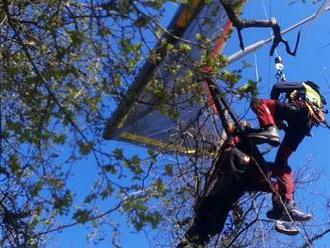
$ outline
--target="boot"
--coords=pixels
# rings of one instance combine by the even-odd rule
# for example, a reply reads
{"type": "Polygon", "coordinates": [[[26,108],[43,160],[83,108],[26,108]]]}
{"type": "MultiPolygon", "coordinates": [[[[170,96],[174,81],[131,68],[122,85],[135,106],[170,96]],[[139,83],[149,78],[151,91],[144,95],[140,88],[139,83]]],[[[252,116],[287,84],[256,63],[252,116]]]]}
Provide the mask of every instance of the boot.
{"type": "MultiPolygon", "coordinates": [[[[308,221],[312,219],[312,214],[308,213],[304,213],[303,211],[299,210],[294,202],[295,201],[289,201],[286,205],[286,207],[290,215],[291,218],[290,218],[287,218],[291,220],[292,217],[293,220],[296,221],[308,221]]],[[[286,213],[285,215],[287,217],[289,217],[286,213]]]]}
{"type": "Polygon", "coordinates": [[[299,230],[296,227],[294,223],[295,222],[290,222],[279,220],[277,220],[275,224],[275,230],[278,232],[288,235],[295,235],[299,234],[299,230]]]}
{"type": "Polygon", "coordinates": [[[306,213],[298,209],[293,201],[289,201],[289,202],[285,204],[285,208],[277,206],[279,205],[277,204],[273,204],[273,209],[267,212],[266,216],[271,219],[287,221],[308,221],[312,219],[312,214],[306,213]]]}
{"type": "Polygon", "coordinates": [[[295,235],[299,234],[299,231],[296,226],[295,223],[288,219],[284,217],[287,216],[283,207],[283,205],[280,200],[280,196],[279,196],[275,194],[272,197],[273,207],[274,208],[266,213],[266,214],[268,218],[276,220],[275,225],[275,230],[280,233],[287,235],[295,235]]]}
{"type": "Polygon", "coordinates": [[[281,203],[280,196],[277,194],[273,194],[272,197],[272,204],[273,208],[266,213],[267,218],[277,220],[281,219],[283,215],[283,207],[281,203]]]}
{"type": "Polygon", "coordinates": [[[252,139],[252,141],[256,143],[256,144],[260,144],[267,143],[273,146],[277,146],[280,144],[280,140],[277,128],[274,126],[269,126],[269,127],[261,129],[260,130],[259,132],[251,133],[248,134],[248,137],[252,139]]]}
{"type": "Polygon", "coordinates": [[[282,209],[278,209],[274,208],[268,211],[267,212],[266,214],[267,218],[277,220],[282,219],[283,213],[282,209]]]}

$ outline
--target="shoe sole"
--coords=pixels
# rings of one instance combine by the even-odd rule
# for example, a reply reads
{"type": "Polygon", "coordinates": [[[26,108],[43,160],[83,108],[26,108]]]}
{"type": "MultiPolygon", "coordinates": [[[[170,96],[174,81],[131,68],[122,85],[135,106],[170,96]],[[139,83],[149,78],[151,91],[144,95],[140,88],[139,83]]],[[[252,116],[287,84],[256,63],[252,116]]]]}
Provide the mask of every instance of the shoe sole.
{"type": "Polygon", "coordinates": [[[280,145],[280,140],[277,138],[265,138],[254,136],[249,135],[248,138],[249,138],[256,144],[262,144],[266,143],[272,146],[276,147],[280,145]]]}
{"type": "Polygon", "coordinates": [[[292,220],[288,216],[284,216],[281,214],[275,214],[267,212],[266,214],[267,218],[275,220],[284,221],[289,222],[293,220],[294,221],[301,222],[305,222],[309,221],[313,218],[312,216],[303,218],[302,217],[298,218],[300,217],[292,217],[291,216],[292,220]]]}

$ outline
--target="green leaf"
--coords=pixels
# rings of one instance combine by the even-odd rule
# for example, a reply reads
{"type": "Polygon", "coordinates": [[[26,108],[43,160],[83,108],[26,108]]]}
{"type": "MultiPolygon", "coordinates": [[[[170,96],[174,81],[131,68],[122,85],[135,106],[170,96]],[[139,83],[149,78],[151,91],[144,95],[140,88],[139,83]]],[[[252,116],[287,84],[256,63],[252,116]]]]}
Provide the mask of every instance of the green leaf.
{"type": "Polygon", "coordinates": [[[167,187],[165,183],[159,178],[153,183],[153,187],[156,193],[155,197],[160,197],[165,195],[167,191],[167,187]]]}
{"type": "MultiPolygon", "coordinates": [[[[133,176],[139,175],[143,173],[143,171],[141,167],[141,160],[138,155],[135,155],[130,158],[132,159],[127,159],[125,160],[125,164],[130,170],[136,174],[136,175],[133,176]]],[[[139,177],[134,177],[135,179],[139,179],[139,177]]]]}
{"type": "Polygon", "coordinates": [[[113,189],[112,185],[108,184],[105,190],[101,192],[101,196],[103,200],[104,199],[110,196],[111,196],[111,195],[114,191],[114,187],[113,189]]]}
{"type": "Polygon", "coordinates": [[[179,48],[180,52],[188,53],[189,52],[192,50],[191,46],[187,44],[181,43],[183,44],[180,44],[179,48]]]}
{"type": "Polygon", "coordinates": [[[238,89],[239,93],[242,94],[251,94],[252,97],[256,97],[258,94],[258,90],[257,83],[253,81],[249,80],[248,83],[247,83],[238,89]]]}
{"type": "Polygon", "coordinates": [[[134,22],[136,23],[134,23],[136,27],[143,27],[147,26],[150,21],[150,18],[146,16],[141,16],[134,22]]]}
{"type": "Polygon", "coordinates": [[[54,143],[57,144],[65,144],[66,136],[63,134],[56,134],[53,138],[54,143]]]}
{"type": "Polygon", "coordinates": [[[165,167],[165,172],[167,176],[173,176],[173,165],[169,164],[168,163],[165,167]]]}
{"type": "Polygon", "coordinates": [[[11,155],[9,159],[9,167],[11,171],[14,175],[19,176],[22,174],[20,161],[19,160],[17,156],[15,155],[11,155]]]}
{"type": "Polygon", "coordinates": [[[82,44],[85,38],[84,35],[84,33],[79,31],[80,30],[76,30],[72,31],[67,31],[68,34],[71,42],[74,47],[80,47],[82,44]]]}
{"type": "Polygon", "coordinates": [[[68,190],[61,196],[57,196],[55,195],[53,196],[54,200],[54,209],[58,210],[60,214],[64,214],[72,204],[73,200],[73,194],[68,190]]]}
{"type": "Polygon", "coordinates": [[[115,166],[111,164],[106,164],[108,165],[104,165],[103,167],[105,171],[110,173],[114,174],[118,171],[117,170],[115,166]]]}
{"type": "Polygon", "coordinates": [[[74,219],[79,223],[86,223],[88,220],[89,222],[91,211],[87,210],[78,210],[74,213],[73,218],[74,219]]]}
{"type": "Polygon", "coordinates": [[[32,188],[30,191],[31,196],[34,197],[38,196],[40,191],[41,191],[44,185],[44,182],[42,181],[38,181],[32,188]]]}
{"type": "Polygon", "coordinates": [[[157,211],[156,211],[152,213],[149,213],[149,214],[147,218],[148,222],[150,223],[152,228],[155,229],[157,228],[159,224],[162,219],[162,215],[157,211]]]}
{"type": "Polygon", "coordinates": [[[141,160],[138,155],[134,155],[131,159],[131,162],[133,166],[136,165],[134,166],[139,166],[141,161],[141,160]]]}
{"type": "Polygon", "coordinates": [[[123,153],[123,149],[119,148],[115,148],[117,149],[113,150],[113,153],[116,159],[118,160],[122,160],[124,157],[123,153]]]}
{"type": "Polygon", "coordinates": [[[91,193],[93,194],[89,194],[84,200],[84,203],[90,203],[94,200],[98,198],[98,197],[95,193],[91,193]]]}
{"type": "Polygon", "coordinates": [[[94,146],[94,143],[92,142],[88,142],[90,143],[80,143],[80,150],[79,150],[82,155],[88,155],[92,150],[94,146]]]}

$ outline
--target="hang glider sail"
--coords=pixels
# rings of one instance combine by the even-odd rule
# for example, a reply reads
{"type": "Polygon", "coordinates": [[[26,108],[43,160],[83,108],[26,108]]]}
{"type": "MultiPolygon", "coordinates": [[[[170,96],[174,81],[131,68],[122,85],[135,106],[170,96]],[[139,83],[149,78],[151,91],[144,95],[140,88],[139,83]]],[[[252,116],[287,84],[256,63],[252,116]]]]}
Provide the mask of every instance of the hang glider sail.
{"type": "MultiPolygon", "coordinates": [[[[166,56],[166,47],[169,43],[179,48],[181,43],[176,37],[196,43],[200,43],[198,36],[208,39],[214,52],[221,53],[227,41],[227,35],[232,26],[219,0],[206,5],[203,0],[194,0],[189,6],[183,5],[179,8],[168,28],[172,35],[166,37],[166,43],[158,44],[156,51],[162,58],[158,61],[147,61],[142,68],[140,73],[128,91],[127,98],[118,107],[107,124],[104,134],[104,138],[125,141],[171,152],[178,152],[187,154],[196,152],[197,143],[200,148],[211,147],[219,141],[219,136],[222,128],[217,116],[210,114],[211,110],[202,103],[198,103],[192,94],[184,92],[170,99],[169,104],[178,117],[174,118],[155,106],[158,99],[150,90],[159,80],[167,91],[175,87],[187,72],[187,68],[192,68],[196,62],[200,61],[203,51],[201,47],[194,45],[187,56],[175,55],[166,56]],[[175,75],[168,71],[173,65],[177,65],[179,69],[175,75]]],[[[192,82],[183,82],[187,84],[192,82]]]]}

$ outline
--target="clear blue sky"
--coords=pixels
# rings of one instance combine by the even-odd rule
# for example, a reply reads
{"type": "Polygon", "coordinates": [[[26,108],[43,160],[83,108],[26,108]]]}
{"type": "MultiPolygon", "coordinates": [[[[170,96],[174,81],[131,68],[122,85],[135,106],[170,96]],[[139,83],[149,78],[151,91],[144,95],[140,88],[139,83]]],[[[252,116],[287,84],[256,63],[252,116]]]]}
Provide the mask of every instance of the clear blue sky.
{"type": "MultiPolygon", "coordinates": [[[[282,46],[278,51],[282,57],[285,65],[285,73],[289,81],[311,80],[319,83],[329,103],[330,101],[330,46],[320,49],[330,42],[330,13],[326,13],[303,30],[297,57],[287,56],[282,46]]],[[[316,128],[312,131],[314,135],[311,139],[307,137],[289,162],[295,171],[303,167],[305,171],[311,171],[316,168],[323,170],[320,180],[315,184],[297,189],[297,200],[300,205],[312,209],[319,219],[324,218],[325,211],[321,206],[325,205],[325,197],[316,194],[325,194],[330,200],[330,194],[328,187],[330,172],[329,166],[330,131],[323,128],[316,128]],[[311,162],[307,163],[311,158],[311,162]]],[[[303,4],[298,3],[288,8],[288,1],[280,0],[264,0],[267,15],[276,17],[283,29],[312,14],[318,9],[319,5],[303,4]],[[268,4],[272,2],[272,7],[268,4]]],[[[270,46],[267,46],[245,58],[246,61],[252,64],[253,68],[249,69],[244,72],[242,81],[249,79],[255,79],[255,60],[257,59],[258,74],[262,78],[261,89],[261,97],[268,97],[269,92],[275,80],[274,59],[268,56],[270,46]]],[[[99,245],[89,244],[85,241],[86,228],[80,227],[75,227],[53,236],[54,240],[49,242],[48,248],[58,247],[62,248],[77,247],[112,247],[107,243],[100,243],[99,245]]],[[[79,170],[73,170],[76,179],[71,184],[80,194],[89,190],[92,183],[91,177],[97,176],[93,167],[93,160],[80,163],[79,170]]],[[[116,216],[122,227],[123,232],[122,243],[123,247],[150,247],[143,233],[135,234],[122,217],[116,216]]],[[[246,45],[270,36],[269,30],[255,29],[248,29],[243,31],[244,40],[246,45]]],[[[244,14],[245,17],[265,19],[261,0],[251,0],[244,14]]],[[[225,55],[229,55],[239,50],[236,32],[235,31],[225,51],[225,55]]],[[[330,243],[330,236],[321,242],[316,243],[317,247],[327,247],[326,243],[330,243]]],[[[285,36],[294,45],[297,31],[285,36]]],[[[139,148],[130,144],[127,148],[136,153],[139,148]]],[[[109,141],[109,149],[116,147],[119,143],[109,141]]],[[[229,67],[234,69],[241,64],[239,62],[229,67]]],[[[268,155],[268,159],[273,159],[274,153],[268,155]]],[[[107,233],[108,239],[111,234],[107,233]]],[[[170,10],[173,11],[173,5],[170,10]]],[[[314,224],[319,222],[315,220],[314,224]]]]}

